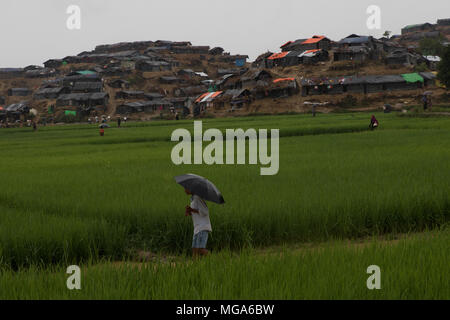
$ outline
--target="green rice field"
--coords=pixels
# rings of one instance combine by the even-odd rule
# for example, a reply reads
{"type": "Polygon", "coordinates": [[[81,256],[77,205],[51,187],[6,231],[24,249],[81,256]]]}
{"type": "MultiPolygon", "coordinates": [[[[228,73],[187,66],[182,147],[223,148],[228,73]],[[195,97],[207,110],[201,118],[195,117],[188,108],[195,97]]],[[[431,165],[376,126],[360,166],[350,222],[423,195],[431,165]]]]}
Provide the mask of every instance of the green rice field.
{"type": "Polygon", "coordinates": [[[450,298],[449,278],[450,164],[450,117],[401,117],[395,114],[376,114],[381,127],[374,131],[368,131],[370,114],[360,113],[338,114],[261,116],[203,120],[204,129],[251,128],[280,129],[280,169],[276,176],[260,176],[261,165],[173,165],[170,155],[175,143],[170,141],[171,133],[179,127],[193,131],[193,121],[161,121],[124,124],[122,128],[111,127],[101,138],[95,125],[74,125],[40,127],[36,133],[29,128],[0,129],[0,281],[4,289],[0,294],[2,299],[84,299],[446,299],[450,298]],[[175,183],[174,177],[186,173],[194,173],[207,177],[221,190],[226,202],[224,206],[209,204],[213,229],[207,246],[214,251],[210,257],[194,262],[188,257],[192,238],[192,220],[184,216],[184,208],[190,201],[181,187],[175,183]],[[82,291],[69,291],[65,285],[65,268],[72,264],[80,265],[85,272],[82,291]],[[378,264],[383,271],[382,290],[368,291],[366,267],[378,264]],[[151,263],[139,264],[136,257],[140,250],[168,257],[151,263]]]}

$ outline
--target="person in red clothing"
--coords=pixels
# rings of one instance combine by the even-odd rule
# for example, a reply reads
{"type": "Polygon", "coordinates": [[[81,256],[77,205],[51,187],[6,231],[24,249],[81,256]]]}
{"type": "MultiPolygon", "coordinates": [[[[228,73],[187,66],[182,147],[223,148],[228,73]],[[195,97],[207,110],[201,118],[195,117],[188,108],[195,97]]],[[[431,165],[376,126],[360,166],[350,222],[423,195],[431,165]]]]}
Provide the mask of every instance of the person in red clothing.
{"type": "Polygon", "coordinates": [[[377,119],[376,119],[374,115],[372,115],[370,124],[369,128],[372,130],[376,129],[379,125],[379,123],[377,119]]]}
{"type": "Polygon", "coordinates": [[[101,128],[100,131],[100,136],[104,136],[104,132],[105,132],[104,128],[101,128]]]}

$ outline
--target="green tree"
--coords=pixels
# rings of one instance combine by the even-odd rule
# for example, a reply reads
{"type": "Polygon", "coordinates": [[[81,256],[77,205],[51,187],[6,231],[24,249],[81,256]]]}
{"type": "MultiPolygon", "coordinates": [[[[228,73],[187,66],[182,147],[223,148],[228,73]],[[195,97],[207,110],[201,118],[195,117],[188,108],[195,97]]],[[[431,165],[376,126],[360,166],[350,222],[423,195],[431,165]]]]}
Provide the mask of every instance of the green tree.
{"type": "Polygon", "coordinates": [[[450,88],[450,47],[446,47],[441,57],[441,61],[438,65],[438,73],[437,77],[439,81],[447,87],[447,89],[450,88]]]}
{"type": "Polygon", "coordinates": [[[445,48],[442,43],[442,37],[438,37],[440,38],[426,38],[422,39],[419,43],[419,50],[422,55],[439,56],[443,54],[445,48]]]}
{"type": "Polygon", "coordinates": [[[386,30],[383,35],[385,37],[389,39],[392,32],[387,30],[386,30]]]}

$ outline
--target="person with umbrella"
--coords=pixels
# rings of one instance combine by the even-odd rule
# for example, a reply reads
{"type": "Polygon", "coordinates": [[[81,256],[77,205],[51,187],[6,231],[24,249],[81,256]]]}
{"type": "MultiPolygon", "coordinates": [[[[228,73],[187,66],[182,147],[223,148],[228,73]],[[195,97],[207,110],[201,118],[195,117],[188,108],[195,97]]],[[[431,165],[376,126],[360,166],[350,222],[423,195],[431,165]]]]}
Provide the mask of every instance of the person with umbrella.
{"type": "Polygon", "coordinates": [[[225,202],[220,192],[212,182],[200,176],[192,174],[190,174],[175,177],[177,183],[184,187],[185,193],[191,196],[191,201],[190,205],[186,207],[185,215],[192,217],[194,228],[194,232],[192,244],[192,252],[194,257],[205,256],[209,254],[209,252],[206,248],[209,235],[212,230],[208,207],[205,200],[211,201],[222,205],[225,202]]]}

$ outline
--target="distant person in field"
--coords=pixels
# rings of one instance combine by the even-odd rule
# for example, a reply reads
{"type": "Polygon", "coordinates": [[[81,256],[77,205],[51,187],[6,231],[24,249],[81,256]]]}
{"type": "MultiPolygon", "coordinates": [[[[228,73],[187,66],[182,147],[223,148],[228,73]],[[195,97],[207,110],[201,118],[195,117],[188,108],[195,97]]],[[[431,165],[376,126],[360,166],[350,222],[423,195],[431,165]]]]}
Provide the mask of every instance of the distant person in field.
{"type": "Polygon", "coordinates": [[[104,136],[105,131],[104,128],[101,128],[99,132],[100,134],[100,136],[104,136]]]}
{"type": "Polygon", "coordinates": [[[122,121],[120,116],[119,118],[118,116],[117,120],[118,128],[121,128],[121,121],[122,121]]]}
{"type": "Polygon", "coordinates": [[[376,119],[374,115],[372,115],[371,119],[370,126],[369,126],[371,130],[372,130],[376,129],[379,125],[379,123],[377,119],[376,119]]]}
{"type": "Polygon", "coordinates": [[[189,190],[185,189],[186,194],[191,195],[191,202],[190,206],[186,206],[186,216],[191,216],[193,221],[194,227],[194,234],[192,244],[192,252],[194,257],[205,256],[209,254],[209,252],[206,248],[207,243],[209,234],[212,230],[211,224],[209,216],[209,210],[205,201],[200,197],[191,193],[189,190]]]}
{"type": "Polygon", "coordinates": [[[37,130],[37,126],[36,121],[33,121],[32,123],[33,131],[36,131],[37,130]]]}
{"type": "Polygon", "coordinates": [[[427,95],[424,94],[422,98],[423,108],[424,112],[425,111],[428,109],[428,99],[427,95]]]}

